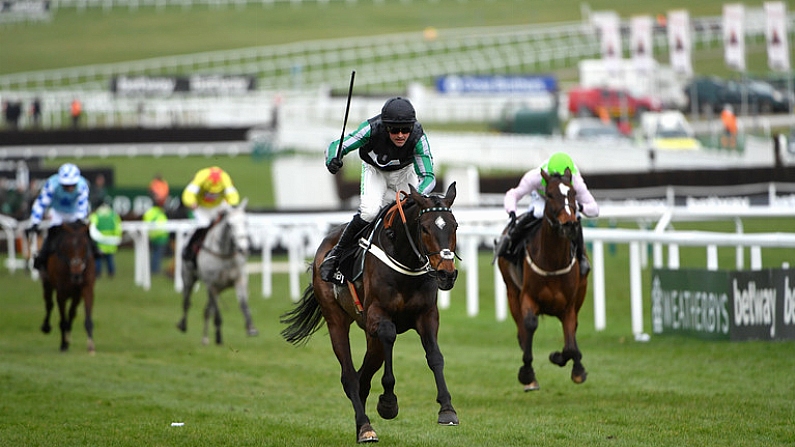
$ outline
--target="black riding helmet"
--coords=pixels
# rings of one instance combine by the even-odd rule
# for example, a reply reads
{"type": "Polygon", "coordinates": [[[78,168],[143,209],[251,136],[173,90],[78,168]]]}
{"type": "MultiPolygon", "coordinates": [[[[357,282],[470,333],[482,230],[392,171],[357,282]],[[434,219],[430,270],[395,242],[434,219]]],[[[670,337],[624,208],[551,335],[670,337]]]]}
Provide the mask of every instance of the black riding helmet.
{"type": "Polygon", "coordinates": [[[416,121],[415,109],[407,99],[400,97],[396,97],[388,99],[382,108],[381,115],[382,122],[387,125],[413,125],[416,121]]]}

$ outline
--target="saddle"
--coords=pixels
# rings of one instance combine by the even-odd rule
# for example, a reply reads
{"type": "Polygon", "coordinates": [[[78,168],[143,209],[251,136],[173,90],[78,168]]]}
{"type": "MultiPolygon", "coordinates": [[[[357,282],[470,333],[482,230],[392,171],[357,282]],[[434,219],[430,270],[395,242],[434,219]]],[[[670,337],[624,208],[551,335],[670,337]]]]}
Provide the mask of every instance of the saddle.
{"type": "Polygon", "coordinates": [[[542,219],[535,218],[532,213],[527,212],[519,216],[513,228],[509,228],[503,240],[501,240],[495,248],[495,258],[501,256],[508,260],[513,264],[521,265],[522,260],[524,256],[524,248],[527,243],[536,233],[541,226],[542,219]]]}
{"type": "MultiPolygon", "coordinates": [[[[348,248],[341,254],[338,266],[337,284],[342,285],[347,281],[354,282],[360,278],[363,272],[364,266],[364,255],[366,251],[361,244],[356,243],[353,247],[348,248]]],[[[376,229],[383,225],[388,236],[397,211],[397,202],[393,202],[380,210],[377,218],[362,229],[356,236],[356,240],[365,239],[369,242],[365,246],[370,245],[376,229]]],[[[408,204],[404,201],[401,206],[405,206],[408,204]]]]}
{"type": "MultiPolygon", "coordinates": [[[[391,203],[391,204],[384,206],[373,221],[359,231],[356,235],[356,241],[364,239],[366,242],[362,244],[356,244],[342,252],[337,270],[338,274],[336,279],[338,285],[343,285],[346,281],[353,282],[357,280],[361,277],[364,270],[364,255],[367,250],[363,247],[369,247],[372,242],[376,229],[383,227],[387,237],[392,237],[392,225],[396,217],[400,211],[397,200],[391,203]]],[[[400,201],[400,206],[405,207],[414,202],[407,198],[400,201]]]]}

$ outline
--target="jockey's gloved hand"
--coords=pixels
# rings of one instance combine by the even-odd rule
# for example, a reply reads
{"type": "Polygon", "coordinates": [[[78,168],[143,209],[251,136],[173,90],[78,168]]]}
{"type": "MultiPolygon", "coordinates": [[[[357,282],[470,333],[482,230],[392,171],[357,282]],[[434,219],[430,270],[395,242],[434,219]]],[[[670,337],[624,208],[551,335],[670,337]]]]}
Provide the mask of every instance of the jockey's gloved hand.
{"type": "Polygon", "coordinates": [[[39,232],[39,228],[38,224],[33,224],[26,228],[25,231],[26,236],[29,236],[34,233],[38,233],[39,232]]]}
{"type": "Polygon", "coordinates": [[[509,214],[510,220],[510,225],[513,226],[515,225],[517,218],[515,211],[511,211],[509,214]]]}
{"type": "Polygon", "coordinates": [[[343,164],[342,160],[338,158],[332,158],[327,165],[327,169],[331,174],[335,174],[342,168],[343,164]]]}

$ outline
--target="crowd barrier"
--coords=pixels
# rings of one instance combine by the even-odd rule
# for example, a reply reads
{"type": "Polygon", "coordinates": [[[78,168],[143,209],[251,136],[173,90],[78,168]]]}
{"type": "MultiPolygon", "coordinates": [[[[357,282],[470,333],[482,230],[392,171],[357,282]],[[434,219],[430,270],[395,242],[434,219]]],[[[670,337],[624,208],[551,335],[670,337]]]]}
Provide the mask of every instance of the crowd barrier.
{"type": "MultiPolygon", "coordinates": [[[[663,245],[667,245],[667,268],[679,269],[679,246],[705,247],[707,254],[707,270],[718,270],[718,247],[736,247],[736,270],[743,270],[746,246],[750,251],[751,270],[760,270],[762,266],[761,249],[775,247],[795,248],[795,233],[743,233],[742,218],[795,217],[795,207],[718,207],[693,209],[689,207],[608,205],[602,207],[600,219],[642,222],[640,229],[598,228],[584,227],[584,239],[593,246],[590,253],[592,266],[591,285],[593,296],[595,330],[600,331],[606,328],[605,244],[628,244],[630,259],[628,272],[631,302],[632,332],[637,341],[646,341],[649,336],[644,332],[642,270],[649,262],[647,249],[651,244],[654,268],[664,267],[663,245]],[[735,222],[736,233],[723,233],[699,231],[670,231],[672,221],[731,220],[735,222]],[[648,227],[647,222],[657,222],[654,228],[648,227]]],[[[278,271],[271,255],[279,247],[288,252],[287,268],[290,298],[296,302],[301,295],[301,275],[305,273],[316,248],[332,226],[349,222],[350,212],[329,213],[302,213],[248,214],[248,224],[252,246],[262,250],[261,262],[250,266],[249,273],[258,271],[262,275],[261,292],[264,298],[271,298],[273,275],[278,271]]],[[[455,214],[459,223],[457,252],[461,258],[460,266],[465,278],[467,315],[475,317],[479,312],[480,301],[479,284],[479,252],[485,247],[491,247],[508,221],[502,208],[484,208],[456,209],[455,214]]],[[[135,221],[122,222],[123,234],[133,242],[135,261],[135,284],[147,290],[151,287],[148,236],[150,230],[164,229],[175,234],[175,252],[179,253],[196,226],[191,220],[172,220],[164,224],[135,221]]],[[[506,288],[495,264],[492,277],[496,320],[503,321],[508,317],[506,288]]],[[[7,237],[21,234],[24,227],[12,219],[3,217],[0,224],[7,237]]],[[[25,265],[24,261],[17,258],[13,247],[9,247],[6,265],[12,271],[25,265]]],[[[450,291],[439,291],[440,308],[451,306],[450,291]]],[[[181,292],[183,285],[179,274],[174,277],[174,291],[181,292]]],[[[175,272],[181,271],[181,258],[175,255],[175,272]]]]}

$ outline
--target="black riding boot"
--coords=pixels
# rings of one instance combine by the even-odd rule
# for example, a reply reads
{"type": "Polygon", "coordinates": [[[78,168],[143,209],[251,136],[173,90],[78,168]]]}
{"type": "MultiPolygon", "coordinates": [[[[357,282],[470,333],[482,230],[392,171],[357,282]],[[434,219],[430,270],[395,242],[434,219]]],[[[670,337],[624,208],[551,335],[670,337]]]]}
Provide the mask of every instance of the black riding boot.
{"type": "Polygon", "coordinates": [[[360,231],[368,225],[368,222],[361,218],[360,214],[356,214],[351,221],[348,223],[336,245],[331,249],[325,257],[320,267],[320,276],[324,281],[331,282],[335,281],[334,277],[339,265],[339,258],[355,241],[356,237],[360,231]]]}
{"type": "Polygon", "coordinates": [[[582,225],[579,225],[576,243],[576,254],[579,261],[580,267],[580,276],[586,276],[590,271],[590,265],[587,257],[585,254],[584,240],[583,236],[582,225]]]}
{"type": "Polygon", "coordinates": [[[59,226],[48,227],[47,233],[42,243],[42,245],[38,253],[34,259],[33,267],[38,270],[46,267],[47,260],[52,252],[52,242],[57,236],[61,227],[59,226]]]}
{"type": "Polygon", "coordinates": [[[183,249],[182,254],[182,258],[185,262],[189,262],[195,264],[198,252],[209,229],[209,226],[197,228],[194,232],[185,247],[183,249]]]}

